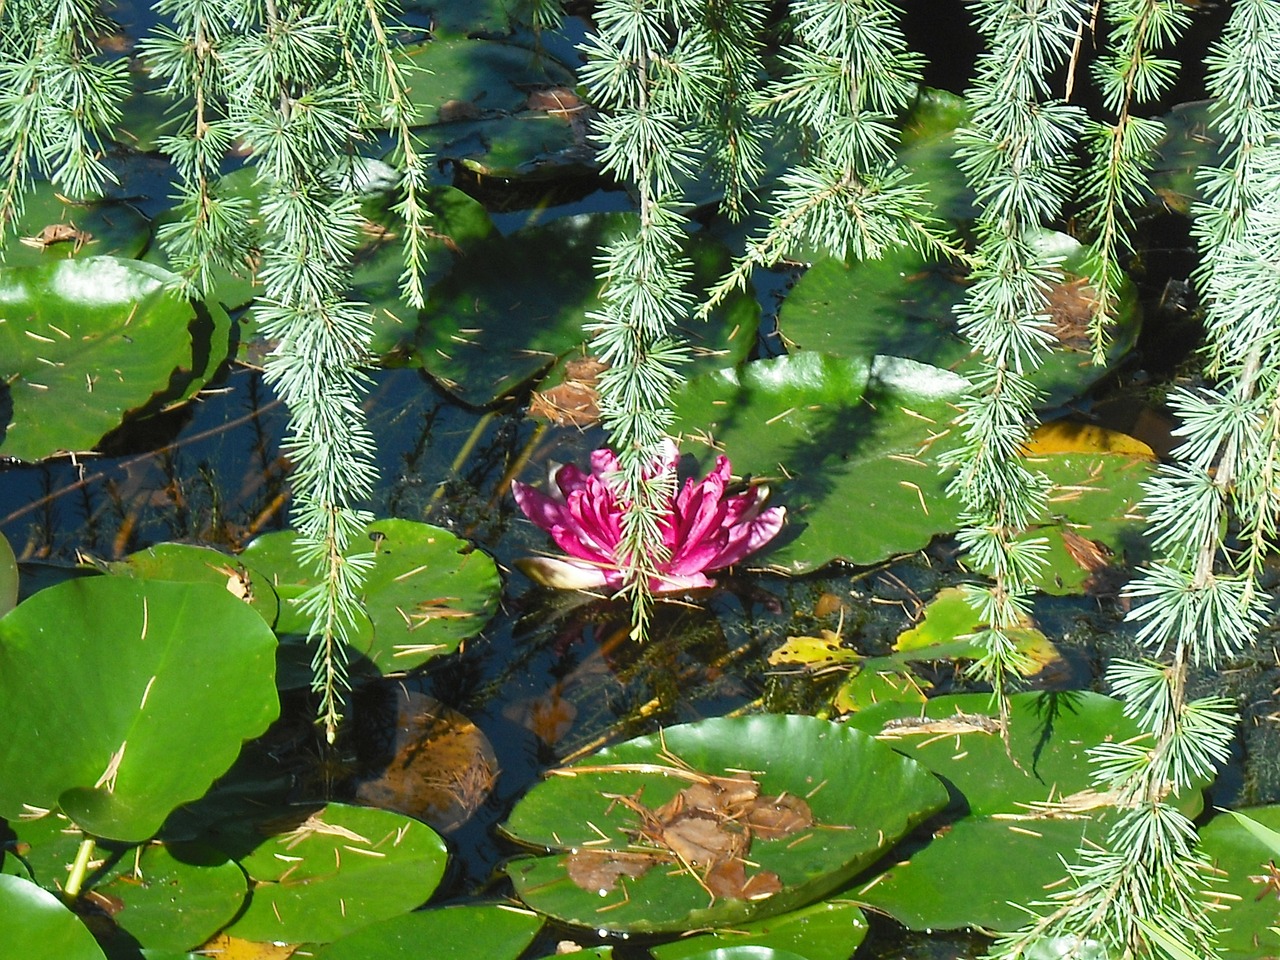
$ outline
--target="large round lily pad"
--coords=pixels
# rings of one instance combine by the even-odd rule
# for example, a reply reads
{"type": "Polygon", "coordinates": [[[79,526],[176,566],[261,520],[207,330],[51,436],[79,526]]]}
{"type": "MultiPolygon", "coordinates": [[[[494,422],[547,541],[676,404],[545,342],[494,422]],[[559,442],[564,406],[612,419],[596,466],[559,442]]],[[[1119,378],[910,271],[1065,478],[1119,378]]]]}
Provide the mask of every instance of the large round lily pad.
{"type": "Polygon", "coordinates": [[[552,852],[515,861],[507,867],[518,893],[527,904],[562,921],[600,929],[642,932],[725,926],[786,912],[824,896],[881,855],[912,826],[946,803],[942,786],[924,770],[859,732],[812,717],[772,715],[716,719],[675,727],[604,750],[551,776],[520,800],[503,829],[514,839],[552,852]],[[745,851],[722,839],[774,804],[805,815],[777,834],[756,826],[745,851]],[[716,794],[715,812],[698,824],[685,823],[684,813],[694,808],[691,783],[716,794]],[[738,871],[737,892],[712,897],[708,888],[722,889],[715,877],[738,871]],[[719,802],[754,789],[759,798],[745,803],[719,802]],[[699,834],[702,853],[687,850],[690,828],[699,834]],[[642,828],[649,840],[636,842],[642,828]]]}
{"type": "MultiPolygon", "coordinates": [[[[494,614],[501,588],[496,566],[491,557],[442,528],[412,521],[391,519],[372,522],[352,545],[349,554],[375,553],[373,565],[363,581],[362,598],[372,629],[349,640],[354,651],[384,673],[406,671],[434,657],[453,652],[465,640],[477,634],[494,614]]],[[[283,635],[305,634],[309,626],[290,601],[315,581],[316,573],[302,568],[294,550],[296,535],[290,531],[259,536],[240,556],[246,566],[261,573],[281,597],[281,612],[277,630],[283,635]]]]}
{"type": "Polygon", "coordinates": [[[179,399],[198,389],[227,354],[229,323],[220,308],[195,305],[180,294],[176,276],[154,265],[111,257],[86,257],[0,269],[0,379],[9,384],[13,416],[0,443],[0,454],[33,461],[64,451],[88,451],[128,413],[144,408],[153,397],[179,399]]]}
{"type": "Polygon", "coordinates": [[[0,815],[14,819],[34,808],[60,807],[87,832],[111,839],[142,841],[153,835],[173,808],[201,796],[233,762],[244,740],[260,735],[279,712],[274,679],[275,636],[256,613],[219,586],[103,577],[68,581],[35,594],[0,620],[0,722],[7,733],[0,743],[0,815]]]}
{"type": "Polygon", "coordinates": [[[423,823],[388,811],[333,803],[321,808],[295,808],[253,821],[233,819],[214,831],[212,841],[238,860],[253,882],[252,896],[245,910],[227,930],[235,936],[255,941],[330,942],[366,926],[409,911],[427,901],[443,876],[447,855],[443,840],[423,823]]]}
{"type": "MultiPolygon", "coordinates": [[[[849,960],[850,952],[860,944],[869,928],[865,915],[851,899],[833,899],[780,915],[736,925],[732,929],[717,930],[705,935],[685,937],[650,949],[656,960],[693,960],[715,949],[746,949],[783,951],[812,960],[849,960]]],[[[763,960],[768,960],[768,954],[761,954],[763,960]]]]}
{"type": "Polygon", "coordinates": [[[365,928],[315,951],[315,960],[422,960],[425,945],[430,945],[430,960],[512,960],[521,955],[542,926],[542,918],[531,912],[497,904],[473,904],[420,911],[392,918],[365,928]]]}
{"type": "Polygon", "coordinates": [[[144,251],[150,238],[150,223],[135,207],[124,203],[104,201],[85,203],[74,203],[61,196],[53,185],[40,181],[24,197],[23,215],[11,228],[16,240],[6,245],[4,260],[6,266],[31,265],[61,259],[107,255],[126,258],[137,257],[144,251]]]}
{"type": "Polygon", "coordinates": [[[14,876],[0,875],[0,915],[4,916],[5,940],[2,949],[4,957],[25,960],[105,960],[105,956],[86,926],[57,898],[29,881],[14,876]]]}
{"type": "MultiPolygon", "coordinates": [[[[914,359],[968,375],[979,366],[967,341],[960,335],[953,310],[966,294],[965,278],[948,265],[930,261],[914,250],[899,248],[879,260],[848,263],[832,259],[819,261],[799,280],[782,305],[778,323],[783,336],[794,351],[816,350],[851,357],[890,354],[914,359]]],[[[1042,406],[1053,407],[1080,395],[1134,346],[1140,325],[1135,287],[1125,282],[1105,366],[1091,365],[1087,329],[1091,303],[1088,289],[1081,277],[1086,249],[1076,241],[1062,234],[1046,234],[1042,242],[1047,250],[1064,258],[1065,281],[1053,289],[1048,310],[1057,345],[1029,379],[1042,390],[1042,406]]]]}
{"type": "Polygon", "coordinates": [[[949,425],[967,382],[957,374],[913,360],[891,357],[843,357],[807,350],[801,354],[754,362],[692,379],[675,402],[687,448],[709,458],[713,452],[702,444],[712,442],[731,456],[735,472],[768,479],[774,490],[771,502],[788,506],[787,526],[762,559],[793,573],[808,572],[838,558],[863,565],[926,546],[932,537],[955,529],[959,504],[945,495],[946,481],[936,465],[937,455],[957,441],[949,425]]]}
{"type": "Polygon", "coordinates": [[[276,593],[264,577],[257,577],[233,557],[212,548],[182,543],[162,543],[130,555],[126,559],[106,564],[110,574],[148,580],[167,580],[192,583],[207,583],[220,586],[258,612],[268,626],[275,626],[280,606],[276,593]]]}

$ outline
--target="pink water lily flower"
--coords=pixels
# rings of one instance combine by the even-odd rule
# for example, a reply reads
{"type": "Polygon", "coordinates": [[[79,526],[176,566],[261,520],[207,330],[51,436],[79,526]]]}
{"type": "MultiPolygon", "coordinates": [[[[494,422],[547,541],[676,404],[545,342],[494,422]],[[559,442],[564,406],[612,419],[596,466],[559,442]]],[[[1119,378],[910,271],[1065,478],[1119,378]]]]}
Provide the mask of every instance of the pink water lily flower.
{"type": "MultiPolygon", "coordinates": [[[[522,571],[545,586],[567,589],[619,589],[624,583],[619,551],[622,511],[608,478],[620,469],[614,452],[600,448],[591,454],[590,475],[569,464],[552,470],[549,496],[519,481],[512,483],[514,499],[528,518],[548,533],[568,556],[527,558],[519,563],[522,571]]],[[[785,507],[761,508],[769,492],[765,486],[755,486],[742,493],[725,496],[732,469],[728,458],[720,455],[712,472],[702,481],[687,480],[676,495],[660,527],[669,556],[659,564],[650,585],[653,592],[664,593],[714,586],[705,573],[732,566],[761,548],[779,533],[785,518],[785,507]]],[[[654,475],[675,471],[679,453],[671,443],[653,469],[654,475]]]]}

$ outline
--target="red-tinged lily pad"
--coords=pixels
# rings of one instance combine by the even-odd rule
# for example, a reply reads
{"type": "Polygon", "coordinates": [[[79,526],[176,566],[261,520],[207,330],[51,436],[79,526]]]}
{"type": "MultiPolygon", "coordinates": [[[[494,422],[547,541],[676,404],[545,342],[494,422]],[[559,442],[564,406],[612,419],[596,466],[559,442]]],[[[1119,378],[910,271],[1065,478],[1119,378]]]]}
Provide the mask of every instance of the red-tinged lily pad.
{"type": "Polygon", "coordinates": [[[188,397],[198,390],[228,354],[230,322],[219,306],[195,304],[181,294],[176,276],[151,264],[111,257],[86,257],[0,268],[0,379],[8,384],[13,413],[0,443],[0,455],[35,461],[62,452],[89,451],[129,413],[188,397]]]}
{"type": "Polygon", "coordinates": [[[853,901],[841,899],[821,902],[789,913],[736,925],[730,929],[713,931],[706,935],[686,937],[650,949],[656,960],[693,960],[727,950],[733,951],[754,950],[762,960],[787,956],[798,956],[810,960],[846,960],[867,934],[868,924],[863,913],[853,901]]]}
{"type": "Polygon", "coordinates": [[[804,574],[837,559],[865,565],[924,547],[936,535],[956,529],[959,504],[945,494],[946,481],[935,462],[938,455],[957,441],[950,425],[968,381],[953,373],[917,361],[893,357],[842,357],[808,351],[795,355],[753,362],[693,378],[677,396],[676,407],[686,448],[709,459],[708,443],[730,452],[736,472],[770,482],[772,503],[787,507],[787,526],[760,559],[788,572],[804,574]]]}
{"type": "Polygon", "coordinates": [[[152,837],[173,808],[202,796],[237,757],[243,741],[260,735],[279,712],[274,679],[275,638],[260,616],[223,588],[211,585],[95,577],[68,581],[35,594],[0,619],[0,722],[7,733],[0,743],[0,815],[14,819],[37,809],[60,807],[85,831],[109,839],[140,841],[152,837]],[[93,691],[93,695],[67,697],[67,689],[93,691]]]}
{"type": "Polygon", "coordinates": [[[820,898],[880,856],[897,838],[946,802],[940,785],[920,768],[853,730],[811,717],[774,715],[712,720],[675,727],[604,750],[555,774],[520,800],[503,829],[516,840],[551,852],[515,861],[508,868],[519,895],[529,905],[562,921],[599,929],[646,932],[725,926],[784,913],[820,898]],[[752,838],[744,857],[749,875],[775,876],[777,884],[743,896],[710,896],[716,878],[699,874],[699,856],[675,841],[651,842],[656,830],[670,823],[658,812],[693,803],[683,791],[710,778],[732,778],[739,787],[747,770],[762,796],[787,796],[804,803],[812,819],[793,832],[773,839],[752,838]],[[663,865],[602,891],[584,889],[569,877],[574,850],[588,850],[620,860],[648,855],[663,865]],[[651,838],[647,845],[635,842],[641,826],[651,838]]]}
{"type": "MultiPolygon", "coordinates": [[[[1222,912],[1213,914],[1219,934],[1216,944],[1228,960],[1249,960],[1280,955],[1280,873],[1275,865],[1280,861],[1280,849],[1262,833],[1232,816],[1220,814],[1200,831],[1201,850],[1214,864],[1216,881],[1210,894],[1219,901],[1222,912]]],[[[1280,831],[1280,806],[1273,805],[1239,811],[1256,824],[1272,831],[1280,831]]]]}
{"type": "MultiPolygon", "coordinates": [[[[362,584],[362,602],[371,624],[369,632],[349,639],[353,650],[383,673],[404,672],[434,657],[453,652],[465,640],[479,633],[494,613],[501,588],[496,566],[491,557],[442,528],[406,520],[373,521],[352,545],[349,554],[373,553],[373,564],[362,584]]],[[[315,572],[302,569],[294,549],[296,533],[282,532],[262,535],[247,547],[240,558],[247,567],[262,574],[281,597],[281,617],[276,629],[283,635],[305,635],[309,625],[291,602],[316,580],[315,572]]]]}
{"type": "MultiPolygon", "coordinates": [[[[534,913],[501,904],[473,904],[420,911],[396,917],[368,927],[313,952],[314,960],[423,960],[425,945],[430,945],[429,960],[513,960],[520,956],[542,927],[543,919],[534,913]]],[[[591,955],[579,953],[574,956],[585,957],[591,955]]]]}
{"type": "Polygon", "coordinates": [[[387,811],[332,803],[324,807],[289,808],[253,821],[233,820],[214,830],[211,841],[237,859],[254,884],[248,905],[227,931],[235,936],[256,941],[331,942],[366,926],[410,911],[428,899],[443,876],[447,855],[443,840],[424,823],[387,811]]]}
{"type": "Polygon", "coordinates": [[[26,960],[105,960],[105,956],[86,926],[57,897],[28,881],[14,876],[0,875],[0,912],[5,918],[4,956],[26,960]]]}

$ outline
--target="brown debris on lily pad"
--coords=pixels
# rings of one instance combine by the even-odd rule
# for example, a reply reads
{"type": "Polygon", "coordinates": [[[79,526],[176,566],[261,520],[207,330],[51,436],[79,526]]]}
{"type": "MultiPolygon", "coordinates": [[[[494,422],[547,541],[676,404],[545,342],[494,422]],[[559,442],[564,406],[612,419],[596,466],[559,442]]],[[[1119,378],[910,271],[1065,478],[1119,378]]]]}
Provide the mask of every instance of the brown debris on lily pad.
{"type": "Polygon", "coordinates": [[[614,889],[620,877],[638,878],[655,864],[671,864],[694,877],[715,903],[717,899],[762,900],[783,890],[778,874],[761,869],[749,874],[751,845],[754,839],[781,839],[815,824],[807,801],[793,795],[761,796],[759,783],[751,775],[715,776],[686,772],[697,779],[656,810],[642,804],[640,790],[631,795],[605,795],[614,803],[622,805],[637,815],[638,823],[633,833],[635,845],[625,850],[587,849],[570,853],[564,863],[570,879],[582,889],[604,895],[614,889]]]}

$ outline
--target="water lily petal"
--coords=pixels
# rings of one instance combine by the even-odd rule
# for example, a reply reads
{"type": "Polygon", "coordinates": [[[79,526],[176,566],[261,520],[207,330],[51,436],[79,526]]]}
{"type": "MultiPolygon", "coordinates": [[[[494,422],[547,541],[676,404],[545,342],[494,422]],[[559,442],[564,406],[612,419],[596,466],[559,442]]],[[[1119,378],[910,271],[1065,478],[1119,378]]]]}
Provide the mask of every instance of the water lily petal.
{"type": "Polygon", "coordinates": [[[570,517],[566,505],[561,501],[548,496],[529,485],[516,481],[512,481],[512,494],[517,504],[526,517],[543,530],[551,531],[554,527],[570,522],[570,517]]]}
{"type": "Polygon", "coordinates": [[[553,557],[528,557],[516,560],[516,564],[523,573],[539,585],[556,589],[581,590],[606,588],[615,589],[621,585],[621,576],[615,571],[607,571],[596,565],[587,562],[553,557]]]}
{"type": "Polygon", "coordinates": [[[660,577],[650,577],[650,588],[653,593],[658,594],[678,592],[713,587],[716,582],[699,573],[688,575],[679,575],[664,572],[660,577]]]}
{"type": "Polygon", "coordinates": [[[717,570],[734,565],[762,548],[780,532],[785,522],[786,507],[776,506],[762,511],[750,521],[736,525],[730,532],[728,541],[717,555],[709,561],[704,569],[717,570]]]}

